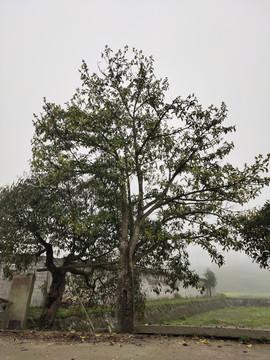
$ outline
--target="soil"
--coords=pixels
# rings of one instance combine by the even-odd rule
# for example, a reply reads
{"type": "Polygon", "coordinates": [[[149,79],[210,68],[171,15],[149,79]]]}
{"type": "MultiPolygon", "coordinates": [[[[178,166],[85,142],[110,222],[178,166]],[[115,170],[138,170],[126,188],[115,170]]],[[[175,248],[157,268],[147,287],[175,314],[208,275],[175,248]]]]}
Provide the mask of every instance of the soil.
{"type": "Polygon", "coordinates": [[[246,343],[229,340],[225,340],[194,338],[185,338],[177,336],[141,335],[101,334],[97,334],[70,332],[49,332],[6,330],[0,330],[0,360],[34,360],[38,359],[43,360],[87,360],[91,359],[100,360],[136,360],[141,359],[154,360],[174,360],[179,359],[183,360],[200,359],[214,360],[221,359],[228,360],[251,359],[270,360],[270,344],[252,343],[246,343]]]}

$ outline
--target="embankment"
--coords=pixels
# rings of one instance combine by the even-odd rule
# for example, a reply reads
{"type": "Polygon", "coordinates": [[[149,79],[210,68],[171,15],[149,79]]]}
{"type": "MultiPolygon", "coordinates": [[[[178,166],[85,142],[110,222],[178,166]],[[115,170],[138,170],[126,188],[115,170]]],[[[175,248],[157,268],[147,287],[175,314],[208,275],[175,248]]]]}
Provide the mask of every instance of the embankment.
{"type": "Polygon", "coordinates": [[[147,307],[144,317],[138,320],[139,323],[143,323],[156,324],[178,319],[182,317],[187,317],[206,312],[230,306],[270,306],[270,299],[256,299],[240,298],[236,298],[216,297],[218,298],[198,299],[190,300],[186,302],[173,304],[167,304],[152,306],[147,307]]]}

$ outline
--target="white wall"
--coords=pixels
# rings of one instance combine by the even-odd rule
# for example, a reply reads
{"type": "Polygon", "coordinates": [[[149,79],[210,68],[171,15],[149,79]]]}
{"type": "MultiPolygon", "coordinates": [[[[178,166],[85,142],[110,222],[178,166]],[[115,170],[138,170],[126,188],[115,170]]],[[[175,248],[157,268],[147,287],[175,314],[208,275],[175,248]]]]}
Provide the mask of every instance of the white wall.
{"type": "MultiPolygon", "coordinates": [[[[147,300],[168,299],[174,298],[177,295],[183,298],[197,298],[202,297],[208,295],[205,293],[201,294],[201,292],[195,288],[193,287],[184,288],[182,284],[179,281],[177,285],[178,285],[179,291],[175,291],[171,293],[170,288],[166,285],[162,284],[162,281],[160,281],[162,285],[161,286],[161,290],[159,294],[155,293],[153,289],[160,279],[157,278],[151,275],[148,274],[143,276],[141,286],[142,286],[142,290],[146,295],[147,300]]],[[[212,289],[212,296],[215,296],[215,289],[212,289]]]]}

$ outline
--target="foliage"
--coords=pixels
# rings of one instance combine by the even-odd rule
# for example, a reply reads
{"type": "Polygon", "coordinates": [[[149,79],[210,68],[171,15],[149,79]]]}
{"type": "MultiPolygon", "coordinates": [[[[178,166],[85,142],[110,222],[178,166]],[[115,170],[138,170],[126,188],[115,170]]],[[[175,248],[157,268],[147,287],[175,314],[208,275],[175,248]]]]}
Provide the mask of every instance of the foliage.
{"type": "Polygon", "coordinates": [[[243,240],[243,247],[246,253],[252,257],[261,267],[266,268],[270,268],[270,201],[267,201],[262,208],[251,211],[244,216],[240,216],[239,220],[240,234],[243,240]]]}
{"type": "Polygon", "coordinates": [[[81,305],[82,302],[86,308],[94,308],[99,306],[104,307],[109,306],[114,303],[114,301],[116,290],[115,272],[109,272],[104,270],[100,270],[95,272],[92,276],[86,280],[80,276],[72,275],[67,277],[67,281],[65,295],[69,298],[71,298],[73,304],[81,305]]]}
{"type": "MultiPolygon", "coordinates": [[[[35,257],[42,254],[42,246],[35,239],[33,233],[35,230],[33,225],[38,215],[38,210],[36,205],[38,204],[40,195],[39,186],[35,186],[31,181],[20,179],[18,182],[10,187],[2,188],[0,194],[0,236],[1,238],[0,251],[3,257],[8,261],[16,265],[18,270],[23,270],[32,262],[35,257]],[[29,229],[33,227],[33,232],[29,229]]],[[[40,222],[46,227],[45,219],[41,215],[40,222]]],[[[43,209],[41,205],[41,209],[41,213],[43,209]]]]}
{"type": "Polygon", "coordinates": [[[18,182],[9,187],[1,189],[0,196],[0,234],[1,238],[0,251],[5,258],[16,265],[19,269],[27,267],[36,258],[47,252],[48,259],[48,251],[52,257],[63,254],[63,267],[77,260],[87,261],[91,259],[92,261],[103,256],[103,261],[108,254],[112,255],[114,244],[112,240],[110,246],[106,248],[106,243],[102,240],[108,233],[113,234],[113,226],[108,222],[103,221],[101,226],[99,222],[100,211],[95,208],[93,192],[83,186],[75,180],[62,183],[46,184],[46,179],[39,176],[33,175],[32,177],[19,179],[18,182]]]}
{"type": "MultiPolygon", "coordinates": [[[[91,278],[87,278],[87,281],[80,276],[72,275],[67,276],[66,288],[64,297],[72,299],[72,304],[80,306],[82,302],[85,307],[100,310],[109,308],[115,305],[116,287],[116,271],[99,270],[92,274],[91,278]]],[[[145,295],[141,290],[140,272],[136,270],[135,283],[135,310],[137,317],[142,317],[146,308],[146,300],[145,295]]]]}
{"type": "Polygon", "coordinates": [[[260,175],[268,169],[269,159],[259,155],[252,166],[245,164],[242,170],[225,162],[225,158],[233,148],[233,144],[223,138],[236,129],[232,126],[226,126],[227,108],[223,102],[219,108],[212,106],[204,110],[193,94],[185,99],[178,97],[167,103],[168,80],[155,78],[152,56],[148,58],[133,48],[133,57],[129,59],[128,46],[114,54],[107,46],[102,56],[104,62],[100,67],[100,73],[91,75],[84,60],[81,69],[82,86],[64,108],[45,100],[43,113],[34,120],[33,156],[32,167],[35,172],[48,172],[51,183],[58,179],[62,181],[76,177],[79,181],[92,183],[99,194],[99,203],[106,211],[101,217],[101,224],[111,215],[115,220],[117,231],[118,261],[117,295],[119,330],[132,330],[134,307],[134,265],[162,273],[172,288],[176,287],[177,280],[183,281],[185,286],[198,283],[199,278],[190,270],[186,248],[189,243],[200,244],[217,264],[223,265],[223,256],[217,251],[216,244],[220,244],[223,249],[240,246],[233,228],[234,214],[230,205],[244,203],[257,196],[264,185],[269,183],[269,179],[260,175]]]}

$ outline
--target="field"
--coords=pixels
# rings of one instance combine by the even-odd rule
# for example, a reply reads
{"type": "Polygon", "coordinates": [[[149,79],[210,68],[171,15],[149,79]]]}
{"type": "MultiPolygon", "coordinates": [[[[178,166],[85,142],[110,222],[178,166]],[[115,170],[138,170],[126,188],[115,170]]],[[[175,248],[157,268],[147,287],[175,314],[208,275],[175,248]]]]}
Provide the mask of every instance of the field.
{"type": "MultiPolygon", "coordinates": [[[[261,299],[270,299],[270,293],[244,293],[230,292],[232,293],[227,292],[222,294],[226,296],[226,297],[241,298],[248,298],[252,299],[256,298],[261,299]]],[[[220,295],[222,295],[221,293],[220,295]]]]}
{"type": "Polygon", "coordinates": [[[227,326],[264,329],[270,329],[270,307],[239,307],[229,306],[229,307],[216,310],[192,316],[187,318],[183,316],[180,319],[169,322],[169,324],[174,325],[182,325],[205,326],[218,326],[227,327],[227,326]]]}

